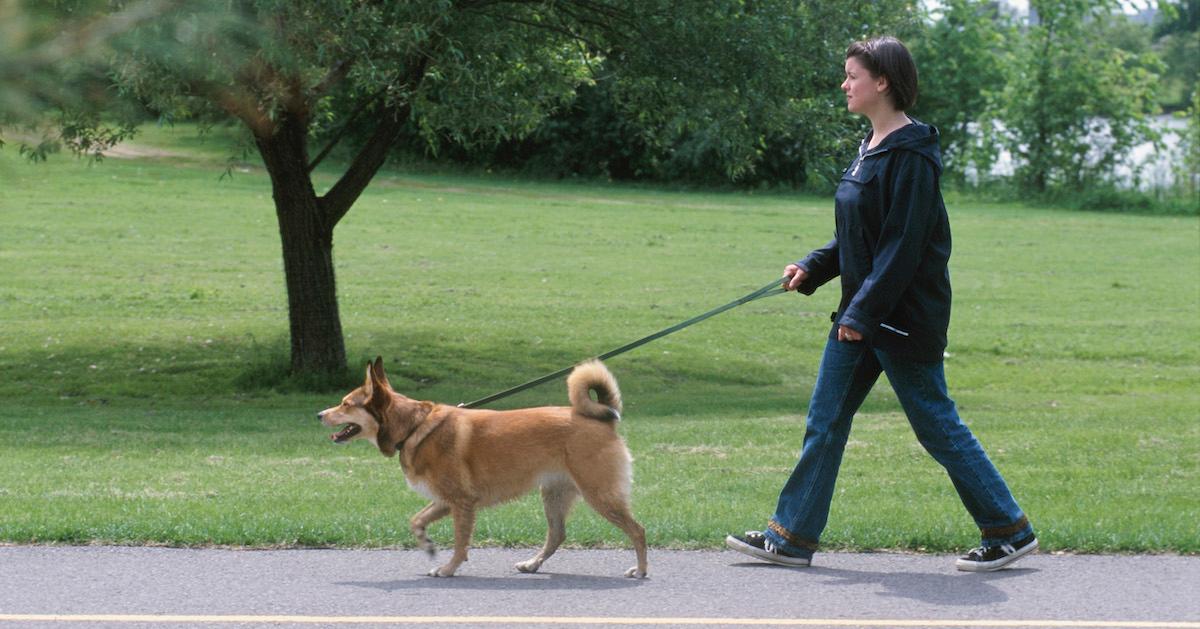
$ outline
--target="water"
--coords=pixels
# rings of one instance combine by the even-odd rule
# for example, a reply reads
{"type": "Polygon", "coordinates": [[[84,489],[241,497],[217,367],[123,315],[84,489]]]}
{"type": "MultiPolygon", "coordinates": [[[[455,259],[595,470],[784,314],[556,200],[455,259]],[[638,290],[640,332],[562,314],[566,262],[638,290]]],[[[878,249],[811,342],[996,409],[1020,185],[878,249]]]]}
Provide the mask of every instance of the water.
{"type": "MultiPolygon", "coordinates": [[[[1154,125],[1162,136],[1163,149],[1157,151],[1151,142],[1136,146],[1130,155],[1129,163],[1135,166],[1117,165],[1116,174],[1120,182],[1128,187],[1134,187],[1136,169],[1140,168],[1142,174],[1141,181],[1136,182],[1136,187],[1143,190],[1148,190],[1169,188],[1174,185],[1176,176],[1183,159],[1181,137],[1186,128],[1186,119],[1169,115],[1160,115],[1155,118],[1154,125]]],[[[1195,178],[1198,173],[1191,173],[1195,178]]]]}
{"type": "MultiPolygon", "coordinates": [[[[1186,119],[1169,115],[1160,115],[1153,118],[1152,125],[1161,134],[1160,145],[1157,149],[1153,143],[1148,142],[1135,146],[1126,159],[1118,163],[1114,170],[1116,182],[1120,187],[1144,190],[1166,189],[1173,186],[1183,157],[1181,139],[1187,124],[1186,119]]],[[[1001,149],[996,162],[989,172],[992,177],[1010,177],[1015,169],[1015,162],[1007,150],[1001,149]]],[[[1098,147],[1106,146],[1111,139],[1105,128],[1089,137],[1089,144],[1098,147]]],[[[966,173],[969,180],[978,181],[974,168],[967,168],[966,173]]],[[[1194,178],[1200,177],[1200,173],[1191,173],[1194,178]]]]}

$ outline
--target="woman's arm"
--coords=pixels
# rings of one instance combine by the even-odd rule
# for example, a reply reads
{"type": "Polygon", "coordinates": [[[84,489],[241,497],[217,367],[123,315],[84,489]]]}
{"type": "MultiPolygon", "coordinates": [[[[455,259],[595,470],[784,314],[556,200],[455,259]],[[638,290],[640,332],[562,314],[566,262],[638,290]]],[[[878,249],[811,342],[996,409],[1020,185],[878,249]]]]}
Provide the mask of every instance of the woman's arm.
{"type": "Polygon", "coordinates": [[[821,286],[839,275],[838,243],[836,236],[823,247],[813,251],[802,260],[785,268],[784,275],[785,281],[784,288],[788,290],[796,290],[807,295],[811,295],[821,286]]]}

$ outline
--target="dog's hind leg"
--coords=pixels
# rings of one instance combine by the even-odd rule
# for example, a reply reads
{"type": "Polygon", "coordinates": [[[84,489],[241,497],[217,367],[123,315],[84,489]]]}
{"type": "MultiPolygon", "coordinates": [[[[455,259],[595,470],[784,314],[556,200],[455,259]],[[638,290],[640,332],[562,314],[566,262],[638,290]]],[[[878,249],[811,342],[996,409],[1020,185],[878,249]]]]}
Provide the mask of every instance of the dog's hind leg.
{"type": "Polygon", "coordinates": [[[427,535],[426,530],[430,524],[444,517],[450,513],[450,506],[436,501],[428,505],[410,519],[410,530],[418,542],[418,548],[425,550],[432,558],[436,553],[436,547],[427,535]]]}
{"type": "Polygon", "coordinates": [[[645,530],[633,517],[627,504],[622,501],[605,504],[591,504],[595,510],[628,535],[633,544],[637,558],[637,565],[626,571],[624,576],[632,578],[643,578],[647,576],[647,550],[645,534],[645,530]]]}
{"type": "Polygon", "coordinates": [[[450,509],[454,521],[455,539],[454,553],[450,561],[443,565],[430,571],[428,576],[441,577],[452,577],[460,565],[467,560],[467,552],[471,539],[475,522],[475,512],[474,505],[468,506],[455,505],[450,509]]]}
{"type": "Polygon", "coordinates": [[[567,516],[579,494],[573,483],[568,478],[563,478],[561,482],[549,483],[542,487],[541,491],[548,527],[546,540],[543,549],[534,557],[527,561],[516,564],[517,570],[524,573],[536,573],[545,560],[554,554],[566,537],[565,524],[567,516]]]}
{"type": "MultiPolygon", "coordinates": [[[[586,502],[598,513],[620,529],[628,536],[633,544],[637,557],[637,565],[626,571],[624,576],[634,578],[644,578],[647,574],[647,554],[645,530],[633,517],[630,507],[630,473],[627,462],[624,467],[617,465],[606,466],[600,465],[583,473],[577,470],[572,474],[586,502]]],[[[624,454],[624,460],[628,461],[628,455],[624,454]]]]}

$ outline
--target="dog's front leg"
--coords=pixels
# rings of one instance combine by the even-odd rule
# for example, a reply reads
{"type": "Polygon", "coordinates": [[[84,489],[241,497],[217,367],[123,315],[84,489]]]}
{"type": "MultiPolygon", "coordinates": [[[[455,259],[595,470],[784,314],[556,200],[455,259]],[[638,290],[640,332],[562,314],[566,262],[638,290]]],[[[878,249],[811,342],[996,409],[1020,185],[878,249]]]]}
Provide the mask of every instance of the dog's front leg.
{"type": "Polygon", "coordinates": [[[432,558],[436,553],[436,547],[428,537],[426,531],[429,525],[449,514],[450,510],[449,506],[441,502],[433,501],[410,519],[410,529],[418,543],[418,548],[425,550],[432,558]]]}
{"type": "Polygon", "coordinates": [[[449,562],[429,572],[429,576],[440,577],[452,577],[460,565],[467,560],[467,552],[471,539],[475,522],[475,511],[473,506],[455,506],[451,508],[451,514],[454,521],[455,539],[454,554],[449,562]]]}

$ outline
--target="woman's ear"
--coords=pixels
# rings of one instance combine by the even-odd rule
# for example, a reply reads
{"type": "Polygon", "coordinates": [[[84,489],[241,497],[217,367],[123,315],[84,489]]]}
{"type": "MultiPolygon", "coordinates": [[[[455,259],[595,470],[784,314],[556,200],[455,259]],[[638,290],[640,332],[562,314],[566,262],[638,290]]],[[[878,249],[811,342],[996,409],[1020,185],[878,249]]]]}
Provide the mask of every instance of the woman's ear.
{"type": "Polygon", "coordinates": [[[876,78],[876,88],[877,94],[883,94],[887,92],[890,88],[887,77],[881,74],[880,76],[876,78]]]}

